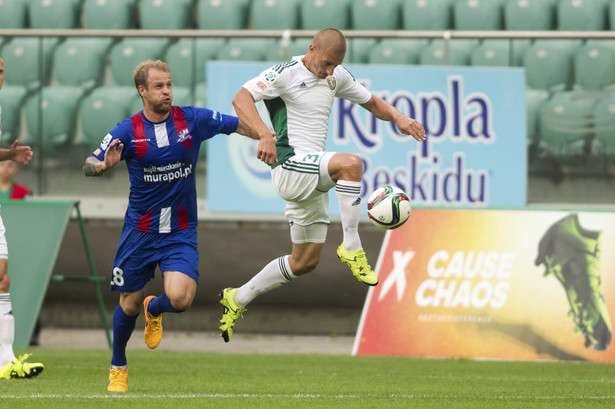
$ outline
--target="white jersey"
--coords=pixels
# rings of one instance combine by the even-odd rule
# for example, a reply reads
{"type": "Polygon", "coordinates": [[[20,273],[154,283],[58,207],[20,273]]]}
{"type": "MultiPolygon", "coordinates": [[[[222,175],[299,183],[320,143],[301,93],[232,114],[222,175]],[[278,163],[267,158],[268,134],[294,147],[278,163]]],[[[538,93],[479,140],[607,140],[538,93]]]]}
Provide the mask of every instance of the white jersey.
{"type": "Polygon", "coordinates": [[[242,87],[250,92],[256,102],[263,100],[269,112],[273,126],[277,134],[278,164],[283,162],[295,154],[318,152],[324,151],[328,132],[328,124],[331,110],[335,97],[346,99],[354,103],[361,104],[368,102],[372,94],[362,85],[342,66],[338,65],[331,76],[321,79],[308,70],[301,60],[304,56],[294,56],[290,61],[276,65],[264,71],[257,77],[246,82],[242,87]]]}

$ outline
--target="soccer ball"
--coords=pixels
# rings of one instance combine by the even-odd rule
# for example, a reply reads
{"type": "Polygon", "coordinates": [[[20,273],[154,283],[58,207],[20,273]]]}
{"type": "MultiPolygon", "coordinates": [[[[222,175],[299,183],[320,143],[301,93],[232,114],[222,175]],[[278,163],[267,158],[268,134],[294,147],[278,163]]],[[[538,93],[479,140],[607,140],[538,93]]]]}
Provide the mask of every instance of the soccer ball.
{"type": "Polygon", "coordinates": [[[411,203],[405,192],[398,188],[393,186],[382,186],[375,190],[368,199],[367,208],[369,217],[373,224],[382,229],[394,229],[404,224],[409,217],[411,209],[411,203]]]}

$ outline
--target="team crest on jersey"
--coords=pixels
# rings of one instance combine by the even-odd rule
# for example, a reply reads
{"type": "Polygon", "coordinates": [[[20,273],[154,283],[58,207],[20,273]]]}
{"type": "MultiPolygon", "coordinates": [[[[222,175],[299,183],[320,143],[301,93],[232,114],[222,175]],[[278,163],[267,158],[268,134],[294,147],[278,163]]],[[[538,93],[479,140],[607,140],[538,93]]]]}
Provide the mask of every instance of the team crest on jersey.
{"type": "Polygon", "coordinates": [[[334,77],[327,77],[327,81],[328,85],[331,90],[334,90],[336,86],[336,81],[334,77]]]}
{"type": "Polygon", "coordinates": [[[178,132],[178,142],[180,143],[185,141],[192,138],[191,137],[191,136],[188,129],[183,129],[178,132]]]}

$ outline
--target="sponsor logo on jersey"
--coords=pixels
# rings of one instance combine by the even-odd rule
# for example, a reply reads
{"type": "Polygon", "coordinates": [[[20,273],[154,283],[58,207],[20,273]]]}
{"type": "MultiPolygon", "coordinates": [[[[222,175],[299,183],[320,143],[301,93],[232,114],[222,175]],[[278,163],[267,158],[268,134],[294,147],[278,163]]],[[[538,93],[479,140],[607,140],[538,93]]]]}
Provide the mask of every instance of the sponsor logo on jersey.
{"type": "Polygon", "coordinates": [[[166,184],[175,182],[183,179],[187,179],[192,173],[192,169],[193,167],[191,158],[190,157],[177,161],[162,165],[156,165],[143,167],[143,179],[144,183],[149,185],[158,184],[166,184]]]}
{"type": "Polygon", "coordinates": [[[334,90],[336,86],[336,81],[334,77],[327,77],[327,81],[328,85],[331,90],[334,90]]]}
{"type": "Polygon", "coordinates": [[[112,135],[108,133],[104,138],[101,143],[100,147],[102,150],[106,150],[108,146],[112,139],[112,135]]]}
{"type": "Polygon", "coordinates": [[[267,85],[261,81],[259,81],[255,84],[262,90],[265,90],[267,87],[267,85]]]}
{"type": "Polygon", "coordinates": [[[299,89],[306,89],[308,88],[305,82],[303,82],[299,85],[299,89]]]}
{"type": "Polygon", "coordinates": [[[179,131],[178,136],[178,142],[180,143],[186,140],[191,139],[191,136],[188,129],[183,129],[179,131]]]}

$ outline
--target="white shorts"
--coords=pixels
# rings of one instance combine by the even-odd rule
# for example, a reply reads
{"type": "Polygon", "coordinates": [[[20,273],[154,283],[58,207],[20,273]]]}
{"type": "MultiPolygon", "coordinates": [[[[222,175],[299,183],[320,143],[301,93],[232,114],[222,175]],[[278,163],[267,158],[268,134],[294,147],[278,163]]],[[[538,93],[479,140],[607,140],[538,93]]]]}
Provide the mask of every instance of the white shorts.
{"type": "Polygon", "coordinates": [[[297,154],[272,170],[272,181],[277,192],[286,202],[285,213],[291,224],[306,226],[316,223],[323,223],[328,224],[330,220],[328,215],[329,199],[328,192],[335,184],[328,173],[328,162],[335,152],[320,152],[311,154],[297,154]]]}
{"type": "Polygon", "coordinates": [[[1,216],[0,219],[0,258],[7,259],[8,259],[8,248],[5,233],[5,227],[3,223],[1,216]]]}

